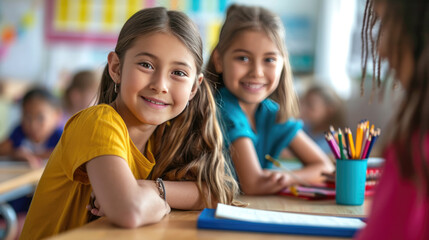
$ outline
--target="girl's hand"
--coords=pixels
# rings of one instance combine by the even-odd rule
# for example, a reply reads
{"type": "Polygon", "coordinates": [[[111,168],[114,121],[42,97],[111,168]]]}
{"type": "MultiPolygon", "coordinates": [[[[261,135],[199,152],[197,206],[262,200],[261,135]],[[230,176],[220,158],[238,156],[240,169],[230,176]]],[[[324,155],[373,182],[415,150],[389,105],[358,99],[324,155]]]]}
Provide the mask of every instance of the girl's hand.
{"type": "Polygon", "coordinates": [[[93,192],[91,194],[90,204],[87,205],[86,208],[90,213],[96,216],[100,217],[105,215],[105,214],[102,208],[96,199],[96,198],[93,192]]]}
{"type": "Polygon", "coordinates": [[[288,187],[289,187],[291,180],[291,176],[283,172],[279,172],[267,170],[264,169],[263,171],[266,179],[273,184],[277,186],[275,187],[278,188],[282,189],[288,187]]]}

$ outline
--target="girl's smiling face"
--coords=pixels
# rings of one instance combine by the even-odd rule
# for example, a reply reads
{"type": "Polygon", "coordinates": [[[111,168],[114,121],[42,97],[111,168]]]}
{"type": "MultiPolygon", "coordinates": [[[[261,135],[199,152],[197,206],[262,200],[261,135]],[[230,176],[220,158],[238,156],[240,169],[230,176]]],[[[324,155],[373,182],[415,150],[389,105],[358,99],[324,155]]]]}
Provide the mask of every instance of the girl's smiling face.
{"type": "Polygon", "coordinates": [[[278,85],[284,63],[283,57],[274,42],[269,38],[265,32],[261,31],[251,31],[247,30],[238,34],[224,54],[221,57],[218,52],[214,58],[215,65],[217,73],[222,73],[225,86],[231,92],[238,98],[241,104],[258,104],[272,94],[278,85]]]}
{"type": "MultiPolygon", "coordinates": [[[[109,54],[109,65],[112,65],[111,77],[114,81],[119,84],[119,95],[115,102],[120,109],[119,111],[126,122],[137,122],[137,124],[158,125],[163,123],[175,117],[181,113],[186,106],[188,101],[194,96],[197,90],[196,75],[196,65],[192,54],[180,40],[172,34],[159,32],[137,38],[132,45],[126,52],[121,66],[119,60],[115,53],[109,54]]],[[[199,83],[203,77],[199,76],[199,83]]]]}

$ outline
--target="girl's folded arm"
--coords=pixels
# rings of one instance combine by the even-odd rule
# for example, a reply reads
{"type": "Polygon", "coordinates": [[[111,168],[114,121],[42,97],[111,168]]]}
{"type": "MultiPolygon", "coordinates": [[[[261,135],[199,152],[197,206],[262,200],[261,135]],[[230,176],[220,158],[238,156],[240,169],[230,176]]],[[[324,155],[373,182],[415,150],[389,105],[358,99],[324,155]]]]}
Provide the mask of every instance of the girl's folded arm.
{"type": "Polygon", "coordinates": [[[254,195],[273,194],[278,192],[289,185],[290,178],[285,174],[276,173],[276,172],[265,171],[261,168],[255,148],[251,139],[247,138],[237,138],[231,145],[230,149],[231,155],[239,180],[241,189],[245,194],[254,195]]]}
{"type": "Polygon", "coordinates": [[[203,187],[202,186],[204,196],[202,197],[198,190],[196,182],[188,181],[164,181],[167,202],[171,208],[175,209],[188,210],[200,210],[205,207],[211,207],[209,206],[205,206],[204,198],[207,197],[207,188],[202,181],[203,187]]]}
{"type": "Polygon", "coordinates": [[[314,184],[317,184],[323,181],[324,177],[320,174],[324,173],[330,173],[334,171],[334,166],[327,155],[311,140],[309,136],[302,131],[298,131],[298,132],[291,142],[289,146],[292,152],[303,162],[304,166],[303,168],[293,172],[296,175],[307,182],[314,184]]]}
{"type": "Polygon", "coordinates": [[[100,206],[102,206],[104,213],[111,222],[125,228],[134,228],[143,225],[154,223],[160,221],[170,210],[168,204],[160,197],[159,192],[154,181],[137,181],[128,166],[125,160],[117,156],[107,155],[94,158],[86,164],[88,176],[97,200],[100,206]]]}

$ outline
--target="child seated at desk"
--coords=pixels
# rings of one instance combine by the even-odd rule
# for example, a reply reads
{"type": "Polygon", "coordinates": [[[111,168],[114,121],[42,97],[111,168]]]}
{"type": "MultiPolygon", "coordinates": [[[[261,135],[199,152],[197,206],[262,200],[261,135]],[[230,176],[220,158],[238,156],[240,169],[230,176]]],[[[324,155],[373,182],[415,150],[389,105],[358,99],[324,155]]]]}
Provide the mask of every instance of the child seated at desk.
{"type": "Polygon", "coordinates": [[[324,132],[328,131],[330,126],[340,127],[344,127],[344,104],[342,100],[333,89],[326,86],[316,85],[311,85],[300,98],[301,119],[304,121],[304,130],[326,154],[332,154],[331,149],[326,141],[324,132]]]}
{"type": "Polygon", "coordinates": [[[61,106],[59,101],[49,90],[39,87],[34,87],[25,94],[22,99],[22,119],[20,124],[16,126],[7,139],[0,143],[0,155],[8,156],[15,160],[20,160],[27,161],[31,167],[37,168],[41,166],[43,160],[48,158],[60,138],[62,133],[62,129],[59,125],[61,114],[61,106]]]}
{"type": "Polygon", "coordinates": [[[226,19],[221,31],[218,44],[213,51],[207,67],[209,75],[217,85],[218,89],[217,100],[232,161],[240,183],[241,190],[247,194],[274,194],[287,187],[304,182],[316,184],[324,180],[320,173],[333,171],[333,165],[326,154],[301,130],[303,124],[293,118],[297,113],[297,102],[292,82],[292,75],[285,44],[285,34],[280,18],[265,8],[231,5],[228,9],[226,19]],[[293,175],[288,173],[265,170],[268,166],[266,155],[276,158],[284,148],[288,147],[304,164],[303,168],[295,171],[293,175]]]}

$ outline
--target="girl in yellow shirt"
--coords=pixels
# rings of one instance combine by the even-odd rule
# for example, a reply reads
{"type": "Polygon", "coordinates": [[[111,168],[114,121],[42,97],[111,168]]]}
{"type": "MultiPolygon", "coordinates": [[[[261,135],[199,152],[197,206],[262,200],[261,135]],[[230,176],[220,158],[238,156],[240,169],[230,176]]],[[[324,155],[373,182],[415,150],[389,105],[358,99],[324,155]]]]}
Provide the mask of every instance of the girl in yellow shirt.
{"type": "Polygon", "coordinates": [[[63,135],[50,158],[37,188],[21,235],[21,239],[40,239],[83,225],[89,220],[86,206],[91,200],[91,191],[95,195],[98,206],[90,212],[99,215],[104,215],[113,223],[121,227],[132,228],[160,221],[172,209],[200,209],[206,206],[211,208],[218,202],[231,204],[238,186],[229,175],[222,152],[223,139],[216,118],[215,104],[210,85],[204,79],[202,72],[202,42],[197,28],[187,16],[182,13],[159,8],[140,10],[127,21],[120,32],[115,51],[108,54],[108,63],[104,71],[100,88],[98,105],[79,112],[67,122],[63,135]]]}

